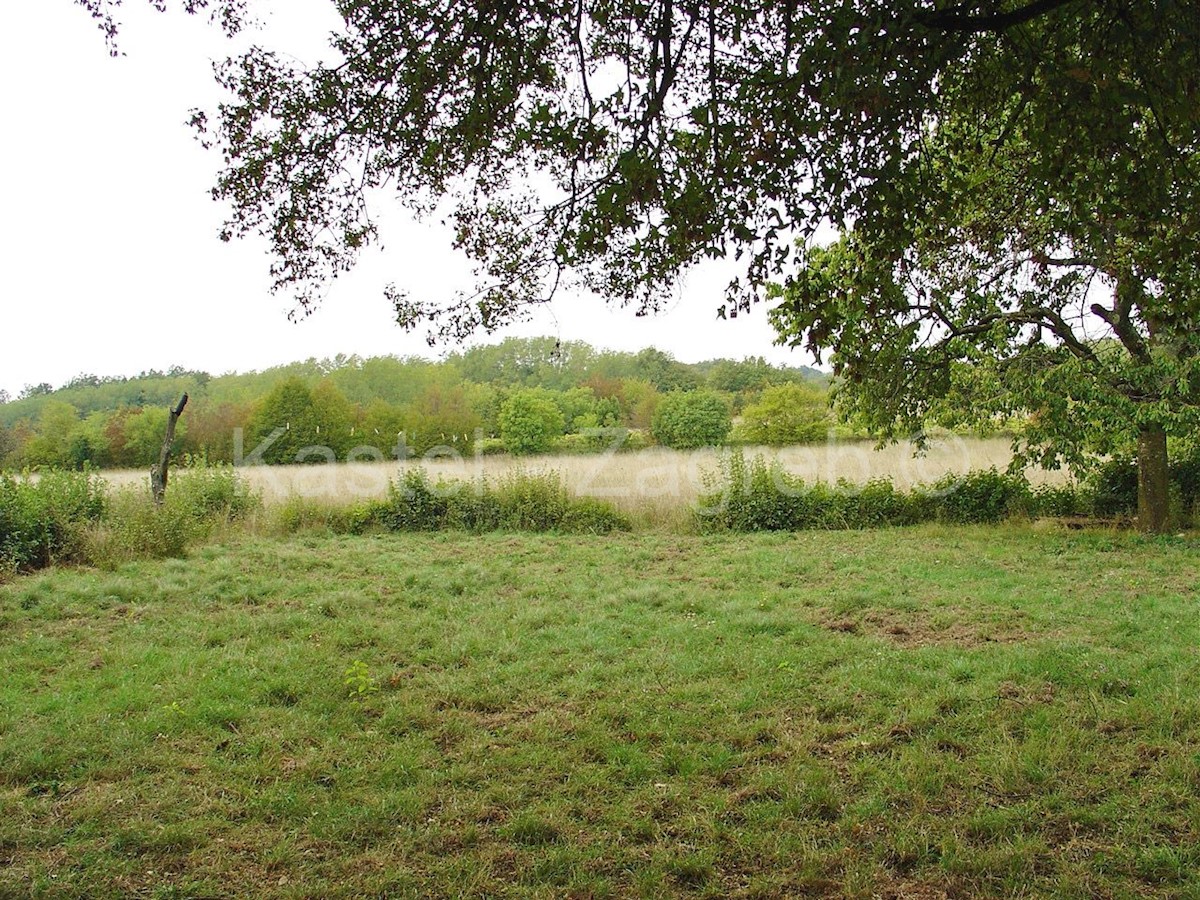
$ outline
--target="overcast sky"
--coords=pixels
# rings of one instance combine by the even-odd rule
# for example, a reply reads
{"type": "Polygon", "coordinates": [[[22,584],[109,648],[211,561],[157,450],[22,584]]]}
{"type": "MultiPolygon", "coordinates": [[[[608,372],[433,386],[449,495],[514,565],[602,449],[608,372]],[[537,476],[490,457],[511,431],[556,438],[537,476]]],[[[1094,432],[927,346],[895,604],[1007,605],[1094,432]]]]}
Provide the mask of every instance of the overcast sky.
{"type": "MultiPolygon", "coordinates": [[[[264,245],[248,241],[222,244],[216,236],[225,211],[208,197],[218,160],[199,146],[185,122],[192,107],[214,107],[220,95],[212,81],[211,59],[227,56],[232,46],[202,20],[176,13],[154,14],[145,0],[128,0],[121,13],[123,58],[111,59],[89,16],[69,0],[11,3],[0,40],[0,82],[5,85],[2,204],[0,290],[0,387],[15,395],[25,384],[61,384],[76,374],[121,375],[178,364],[211,372],[243,371],[314,356],[408,354],[435,356],[420,334],[407,334],[395,325],[381,288],[391,280],[418,296],[449,297],[456,286],[466,286],[466,267],[437,226],[412,222],[397,208],[381,211],[386,250],[369,252],[355,272],[332,285],[319,312],[295,325],[288,321],[289,300],[269,293],[264,245]]],[[[790,364],[809,363],[807,356],[775,347],[764,309],[724,323],[715,314],[729,270],[708,269],[690,274],[664,315],[642,319],[592,298],[564,294],[534,319],[481,342],[512,334],[548,334],[628,351],[655,344],[686,361],[755,355],[790,364]]],[[[334,23],[330,0],[258,0],[265,26],[250,39],[312,62],[319,57],[334,23]]]]}

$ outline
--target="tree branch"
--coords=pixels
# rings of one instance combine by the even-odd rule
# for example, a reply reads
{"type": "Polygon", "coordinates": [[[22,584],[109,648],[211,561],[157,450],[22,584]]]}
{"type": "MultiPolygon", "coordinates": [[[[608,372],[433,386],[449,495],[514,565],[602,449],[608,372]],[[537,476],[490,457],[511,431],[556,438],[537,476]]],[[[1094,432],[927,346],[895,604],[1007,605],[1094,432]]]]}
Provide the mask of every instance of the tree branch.
{"type": "Polygon", "coordinates": [[[1027,5],[1005,12],[995,12],[983,14],[973,12],[967,4],[929,12],[916,18],[919,24],[932,29],[955,32],[1001,32],[1044,15],[1076,0],[1035,0],[1027,5]]]}

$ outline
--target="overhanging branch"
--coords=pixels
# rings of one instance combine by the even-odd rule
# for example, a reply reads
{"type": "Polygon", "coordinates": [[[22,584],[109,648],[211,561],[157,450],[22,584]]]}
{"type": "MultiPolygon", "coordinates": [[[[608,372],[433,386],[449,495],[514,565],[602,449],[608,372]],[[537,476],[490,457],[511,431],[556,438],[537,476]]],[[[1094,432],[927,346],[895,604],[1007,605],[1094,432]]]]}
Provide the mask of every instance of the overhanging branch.
{"type": "Polygon", "coordinates": [[[935,30],[958,32],[1001,32],[1039,17],[1076,0],[1035,0],[1027,5],[1004,12],[978,13],[973,6],[965,4],[935,11],[919,16],[917,20],[921,25],[935,30]]]}

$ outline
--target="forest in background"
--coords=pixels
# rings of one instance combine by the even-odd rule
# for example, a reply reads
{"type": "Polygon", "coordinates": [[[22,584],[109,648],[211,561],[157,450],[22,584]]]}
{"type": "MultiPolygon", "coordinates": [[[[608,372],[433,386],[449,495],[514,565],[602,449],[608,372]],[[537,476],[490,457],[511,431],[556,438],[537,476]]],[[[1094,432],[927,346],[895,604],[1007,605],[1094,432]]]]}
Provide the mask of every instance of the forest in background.
{"type": "Polygon", "coordinates": [[[394,357],[313,359],[253,372],[218,375],[176,368],[111,379],[82,374],[56,390],[49,383],[27,387],[18,398],[0,404],[0,468],[125,468],[149,465],[157,458],[169,407],[186,391],[191,399],[178,431],[176,451],[214,464],[238,459],[235,435],[242,434],[242,454],[269,463],[422,456],[435,447],[518,453],[593,451],[611,445],[615,433],[632,449],[654,443],[680,448],[734,441],[782,445],[824,439],[832,426],[828,375],[812,368],[775,366],[760,358],[684,363],[653,347],[634,353],[599,350],[587,344],[546,338],[516,338],[451,354],[442,361],[394,357]]]}

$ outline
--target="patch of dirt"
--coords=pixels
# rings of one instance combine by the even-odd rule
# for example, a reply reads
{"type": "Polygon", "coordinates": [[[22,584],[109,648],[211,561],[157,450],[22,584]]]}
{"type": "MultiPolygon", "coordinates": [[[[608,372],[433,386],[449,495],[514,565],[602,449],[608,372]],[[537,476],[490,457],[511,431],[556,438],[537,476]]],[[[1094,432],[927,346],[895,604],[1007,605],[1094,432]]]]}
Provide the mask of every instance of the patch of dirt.
{"type": "Polygon", "coordinates": [[[927,613],[917,610],[871,609],[855,617],[834,614],[824,609],[824,617],[819,620],[819,624],[830,631],[881,638],[900,647],[911,648],[929,646],[977,647],[992,643],[1006,644],[1027,640],[1032,636],[1030,632],[1018,628],[998,629],[988,623],[955,622],[948,625],[935,625],[927,613]]]}
{"type": "Polygon", "coordinates": [[[951,894],[946,888],[931,884],[914,881],[895,881],[882,886],[873,896],[882,900],[948,900],[957,894],[951,894]]]}
{"type": "Polygon", "coordinates": [[[997,697],[1001,700],[1027,705],[1052,703],[1055,697],[1055,687],[1050,681],[1037,685],[1019,685],[1009,681],[1004,681],[997,686],[997,697]]]}

